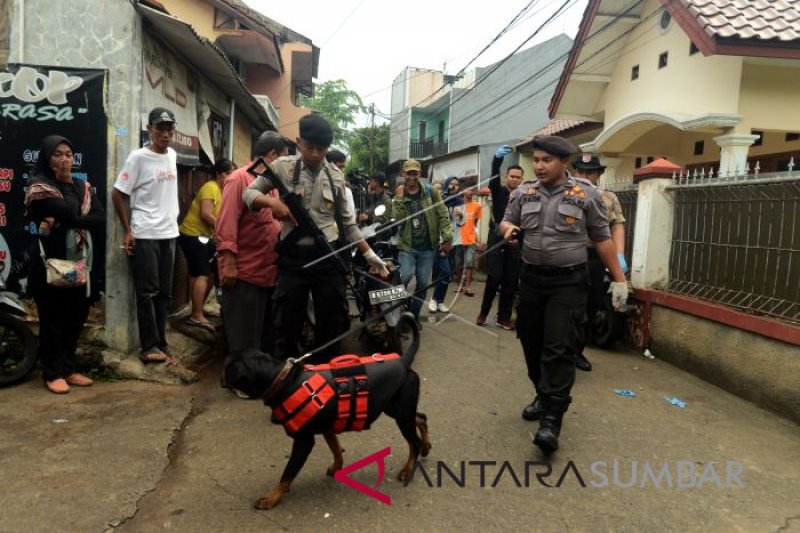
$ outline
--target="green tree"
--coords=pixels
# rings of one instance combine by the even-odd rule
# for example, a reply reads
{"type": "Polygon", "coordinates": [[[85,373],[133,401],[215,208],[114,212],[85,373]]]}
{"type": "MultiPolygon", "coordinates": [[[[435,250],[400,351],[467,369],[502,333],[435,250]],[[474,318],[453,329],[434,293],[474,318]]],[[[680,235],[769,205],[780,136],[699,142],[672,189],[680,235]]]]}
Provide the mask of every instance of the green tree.
{"type": "Polygon", "coordinates": [[[348,89],[345,80],[337,79],[315,84],[313,97],[301,97],[300,104],[313,110],[329,121],[334,128],[334,146],[340,148],[347,148],[352,134],[350,128],[354,125],[359,114],[367,112],[360,96],[354,91],[348,89]]]}
{"type": "Polygon", "coordinates": [[[376,127],[373,133],[370,127],[358,128],[353,131],[348,144],[348,151],[350,155],[350,160],[348,164],[347,170],[356,169],[363,169],[369,174],[384,170],[388,164],[389,144],[389,123],[385,123],[376,127]],[[370,152],[372,152],[372,162],[370,159],[370,152]],[[369,149],[372,143],[372,150],[369,149]]]}

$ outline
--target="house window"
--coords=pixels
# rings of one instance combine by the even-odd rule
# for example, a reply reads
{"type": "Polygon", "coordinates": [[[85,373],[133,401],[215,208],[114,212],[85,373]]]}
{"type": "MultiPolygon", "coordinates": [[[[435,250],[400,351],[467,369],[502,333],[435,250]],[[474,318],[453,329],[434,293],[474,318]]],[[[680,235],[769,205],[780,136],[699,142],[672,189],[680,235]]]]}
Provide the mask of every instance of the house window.
{"type": "Polygon", "coordinates": [[[427,127],[426,121],[419,121],[418,126],[418,139],[422,141],[426,139],[426,125],[427,127]]]}
{"type": "Polygon", "coordinates": [[[668,11],[664,10],[662,13],[659,23],[661,29],[664,30],[668,29],[672,21],[672,17],[668,11]]]}
{"type": "Polygon", "coordinates": [[[636,65],[632,67],[631,74],[631,80],[635,80],[639,78],[639,65],[636,65]]]}
{"type": "Polygon", "coordinates": [[[642,164],[642,159],[641,157],[637,157],[635,160],[635,167],[636,169],[641,168],[642,164]]]}
{"type": "Polygon", "coordinates": [[[694,144],[694,155],[703,155],[704,151],[704,141],[696,141],[694,144]]]}
{"type": "Polygon", "coordinates": [[[668,52],[664,52],[659,55],[658,66],[659,69],[666,67],[668,63],[668,52]]]}
{"type": "Polygon", "coordinates": [[[438,140],[441,144],[444,140],[445,126],[445,123],[443,120],[439,121],[438,130],[438,140]]]}
{"type": "Polygon", "coordinates": [[[763,144],[764,131],[755,130],[751,130],[751,134],[753,135],[757,135],[759,136],[752,145],[753,146],[762,146],[763,144]]]}
{"type": "Polygon", "coordinates": [[[648,156],[646,160],[648,165],[654,161],[654,157],[652,156],[648,156]]]}
{"type": "Polygon", "coordinates": [[[785,142],[790,142],[800,140],[800,133],[786,133],[785,138],[785,142]]]}
{"type": "Polygon", "coordinates": [[[690,53],[689,51],[690,56],[693,55],[697,54],[699,52],[699,48],[692,42],[690,44],[690,53]]]}

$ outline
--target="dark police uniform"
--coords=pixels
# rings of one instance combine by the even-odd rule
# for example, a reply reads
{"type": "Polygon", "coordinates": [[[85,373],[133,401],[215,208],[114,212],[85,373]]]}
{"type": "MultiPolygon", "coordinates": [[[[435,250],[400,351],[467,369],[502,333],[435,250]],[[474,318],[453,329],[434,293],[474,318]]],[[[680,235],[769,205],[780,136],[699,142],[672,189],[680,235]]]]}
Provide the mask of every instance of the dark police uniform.
{"type": "MultiPolygon", "coordinates": [[[[580,344],[584,329],[588,284],[586,240],[601,241],[610,239],[610,233],[603,203],[598,189],[577,181],[569,175],[566,183],[550,188],[546,187],[538,180],[523,183],[511,196],[503,220],[523,230],[522,254],[523,262],[517,318],[517,332],[524,351],[529,376],[539,396],[527,410],[541,398],[541,412],[534,417],[522,416],[528,419],[542,418],[534,442],[547,452],[557,450],[557,439],[563,415],[571,401],[570,394],[575,377],[575,353],[580,344]],[[545,446],[538,441],[544,430],[550,432],[545,446]]],[[[562,154],[560,143],[568,142],[558,138],[551,151],[548,144],[540,148],[556,155],[562,154]]]]}
{"type": "MultiPolygon", "coordinates": [[[[276,325],[284,342],[284,357],[295,357],[299,355],[298,346],[300,340],[310,290],[313,297],[316,320],[315,343],[319,346],[338,336],[349,327],[346,296],[346,277],[336,257],[331,257],[310,267],[304,266],[328,253],[316,246],[312,237],[307,235],[295,240],[290,237],[296,226],[288,219],[283,221],[279,243],[277,247],[279,276],[274,298],[278,316],[276,325]]],[[[304,165],[301,155],[278,158],[270,166],[289,189],[302,197],[304,206],[312,219],[325,236],[333,250],[337,249],[343,241],[352,243],[364,238],[356,224],[355,215],[348,206],[345,194],[345,180],[340,170],[326,160],[317,172],[313,173],[304,165]]],[[[270,180],[258,176],[244,193],[243,198],[248,207],[259,196],[273,189],[270,180]]],[[[337,347],[334,345],[316,356],[312,362],[322,362],[337,354],[337,347]]]]}

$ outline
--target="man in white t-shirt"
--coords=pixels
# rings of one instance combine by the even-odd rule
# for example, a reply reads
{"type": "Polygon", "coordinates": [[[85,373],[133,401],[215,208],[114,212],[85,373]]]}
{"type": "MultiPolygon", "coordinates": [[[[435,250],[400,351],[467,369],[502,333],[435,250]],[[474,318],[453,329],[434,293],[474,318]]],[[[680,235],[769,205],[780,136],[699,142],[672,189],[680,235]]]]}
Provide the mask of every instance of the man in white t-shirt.
{"type": "Polygon", "coordinates": [[[177,154],[170,146],[175,132],[175,117],[172,111],[158,107],[150,111],[147,128],[151,144],[130,153],[114,185],[112,198],[115,210],[124,230],[124,251],[129,257],[136,295],[137,317],[141,350],[140,359],[144,362],[162,362],[171,360],[165,333],[166,323],[171,298],[176,239],[179,233],[178,228],[179,209],[177,181],[177,154]]]}

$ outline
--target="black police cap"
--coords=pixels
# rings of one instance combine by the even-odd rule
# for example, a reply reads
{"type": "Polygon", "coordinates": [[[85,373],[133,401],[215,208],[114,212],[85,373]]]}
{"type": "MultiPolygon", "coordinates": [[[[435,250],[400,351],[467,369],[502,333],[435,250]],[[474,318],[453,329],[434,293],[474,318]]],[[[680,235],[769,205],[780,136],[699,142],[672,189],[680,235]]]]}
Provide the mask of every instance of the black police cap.
{"type": "Polygon", "coordinates": [[[574,160],[573,165],[577,170],[592,171],[598,171],[603,172],[607,167],[601,164],[598,156],[584,153],[582,156],[574,160]]]}
{"type": "Polygon", "coordinates": [[[312,113],[301,118],[299,122],[299,136],[304,140],[315,145],[323,147],[327,147],[331,145],[333,140],[333,130],[329,122],[320,116],[312,113]]]}
{"type": "Polygon", "coordinates": [[[558,136],[548,135],[538,135],[534,137],[532,142],[534,150],[541,150],[556,156],[563,157],[569,156],[577,152],[578,148],[573,143],[568,140],[558,136]]]}

